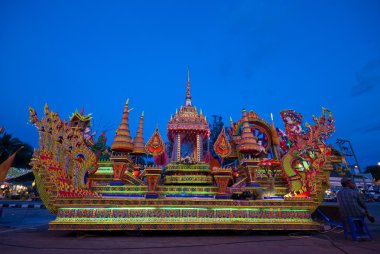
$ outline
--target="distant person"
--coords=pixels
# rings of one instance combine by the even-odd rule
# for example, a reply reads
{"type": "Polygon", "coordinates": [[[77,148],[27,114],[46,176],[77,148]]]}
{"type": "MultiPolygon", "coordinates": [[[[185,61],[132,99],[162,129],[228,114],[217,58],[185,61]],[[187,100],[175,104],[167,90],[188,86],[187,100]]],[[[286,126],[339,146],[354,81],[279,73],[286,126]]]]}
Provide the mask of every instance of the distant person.
{"type": "Polygon", "coordinates": [[[337,194],[337,200],[342,218],[345,224],[347,221],[348,217],[367,217],[370,222],[374,223],[375,218],[369,214],[368,210],[365,203],[362,199],[356,187],[356,186],[350,178],[341,178],[341,184],[343,188],[337,194]]]}

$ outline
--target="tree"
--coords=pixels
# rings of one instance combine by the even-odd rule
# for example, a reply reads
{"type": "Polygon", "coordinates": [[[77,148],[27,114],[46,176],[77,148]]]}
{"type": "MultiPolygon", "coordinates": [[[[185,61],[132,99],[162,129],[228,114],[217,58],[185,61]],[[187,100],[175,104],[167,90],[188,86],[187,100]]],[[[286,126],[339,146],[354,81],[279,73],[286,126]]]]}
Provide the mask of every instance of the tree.
{"type": "Polygon", "coordinates": [[[91,149],[95,154],[98,158],[100,160],[109,160],[110,156],[110,152],[108,151],[111,151],[110,146],[109,148],[106,144],[107,139],[105,135],[105,132],[103,131],[100,136],[99,136],[97,141],[91,148],[91,149]]]}
{"type": "Polygon", "coordinates": [[[213,123],[209,125],[211,126],[210,131],[210,151],[212,155],[214,158],[218,158],[218,157],[215,152],[213,147],[215,142],[217,139],[224,125],[223,120],[222,122],[222,117],[217,115],[213,115],[213,123]]]}
{"type": "Polygon", "coordinates": [[[17,154],[13,163],[12,166],[22,168],[30,168],[29,164],[31,159],[33,155],[33,148],[30,144],[25,143],[18,138],[12,137],[12,135],[10,134],[5,133],[0,136],[0,163],[4,161],[10,156],[19,148],[24,145],[24,148],[20,150],[17,154]]]}
{"type": "Polygon", "coordinates": [[[366,173],[370,172],[372,176],[375,180],[375,182],[376,182],[380,181],[380,165],[375,165],[373,166],[367,166],[366,171],[366,173]]]}

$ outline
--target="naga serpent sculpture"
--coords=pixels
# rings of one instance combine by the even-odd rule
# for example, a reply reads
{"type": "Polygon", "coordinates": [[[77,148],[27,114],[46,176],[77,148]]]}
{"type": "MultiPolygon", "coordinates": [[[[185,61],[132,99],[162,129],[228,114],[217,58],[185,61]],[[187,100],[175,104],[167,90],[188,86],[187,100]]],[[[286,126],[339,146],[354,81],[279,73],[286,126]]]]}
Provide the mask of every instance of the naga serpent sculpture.
{"type": "Polygon", "coordinates": [[[318,118],[313,115],[314,124],[312,126],[305,122],[306,130],[301,127],[303,119],[302,115],[293,110],[287,110],[281,111],[281,116],[285,124],[286,133],[290,147],[287,152],[282,158],[281,162],[283,168],[283,172],[288,182],[290,191],[289,196],[309,196],[313,189],[315,177],[319,172],[321,166],[323,166],[326,162],[327,156],[331,155],[331,149],[326,145],[325,141],[335,130],[333,114],[327,109],[322,107],[322,115],[318,118]]]}

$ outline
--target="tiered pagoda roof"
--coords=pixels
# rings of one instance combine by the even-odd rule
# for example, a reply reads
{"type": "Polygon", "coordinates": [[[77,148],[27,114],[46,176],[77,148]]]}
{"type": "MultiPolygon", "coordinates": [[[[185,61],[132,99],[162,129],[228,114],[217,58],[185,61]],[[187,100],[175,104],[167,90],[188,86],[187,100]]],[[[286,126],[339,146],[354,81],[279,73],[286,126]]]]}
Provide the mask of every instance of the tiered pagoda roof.
{"type": "Polygon", "coordinates": [[[176,112],[176,113],[170,120],[168,124],[168,138],[172,142],[174,134],[184,132],[189,133],[194,132],[192,133],[200,134],[205,137],[209,134],[210,130],[209,129],[209,125],[205,117],[201,110],[199,114],[197,110],[192,104],[190,88],[190,74],[188,70],[187,86],[185,102],[185,106],[181,106],[180,110],[176,112]]]}
{"type": "Polygon", "coordinates": [[[237,148],[241,153],[248,153],[246,154],[258,152],[260,150],[260,146],[257,142],[257,137],[254,136],[250,128],[246,111],[244,109],[243,112],[243,128],[241,136],[241,138],[239,141],[237,148]]]}
{"type": "Polygon", "coordinates": [[[144,112],[141,113],[140,119],[139,126],[135,137],[133,143],[133,150],[131,154],[137,155],[141,154],[145,154],[145,153],[143,133],[144,112]]]}
{"type": "Polygon", "coordinates": [[[84,114],[84,108],[82,108],[81,112],[78,112],[77,108],[74,113],[70,116],[70,126],[74,127],[78,127],[84,129],[88,126],[90,125],[90,121],[92,120],[92,115],[91,113],[87,115],[84,114]]]}
{"type": "Polygon", "coordinates": [[[129,125],[129,111],[128,106],[129,100],[127,100],[124,109],[121,123],[116,131],[116,134],[113,142],[111,148],[114,151],[127,153],[132,152],[134,147],[132,141],[130,134],[129,125]]]}
{"type": "Polygon", "coordinates": [[[87,115],[84,114],[84,108],[82,108],[81,112],[78,112],[77,108],[74,113],[70,116],[70,122],[77,120],[83,122],[90,122],[92,118],[92,114],[91,113],[87,115]]]}

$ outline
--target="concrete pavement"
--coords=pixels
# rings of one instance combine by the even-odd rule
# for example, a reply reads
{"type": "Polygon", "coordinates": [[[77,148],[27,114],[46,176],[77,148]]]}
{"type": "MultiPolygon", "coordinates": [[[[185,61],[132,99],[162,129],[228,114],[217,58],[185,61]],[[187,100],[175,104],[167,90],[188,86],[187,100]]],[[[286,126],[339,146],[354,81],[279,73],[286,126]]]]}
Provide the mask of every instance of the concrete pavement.
{"type": "Polygon", "coordinates": [[[375,241],[353,242],[344,238],[340,228],[325,233],[311,232],[214,232],[142,232],[56,232],[47,230],[47,223],[55,217],[45,209],[9,208],[4,208],[4,214],[0,222],[0,247],[1,253],[83,253],[157,253],[211,253],[279,253],[283,254],[292,253],[322,254],[327,253],[350,253],[354,254],[375,253],[380,252],[380,203],[371,203],[369,208],[376,218],[376,224],[368,224],[375,241]]]}

